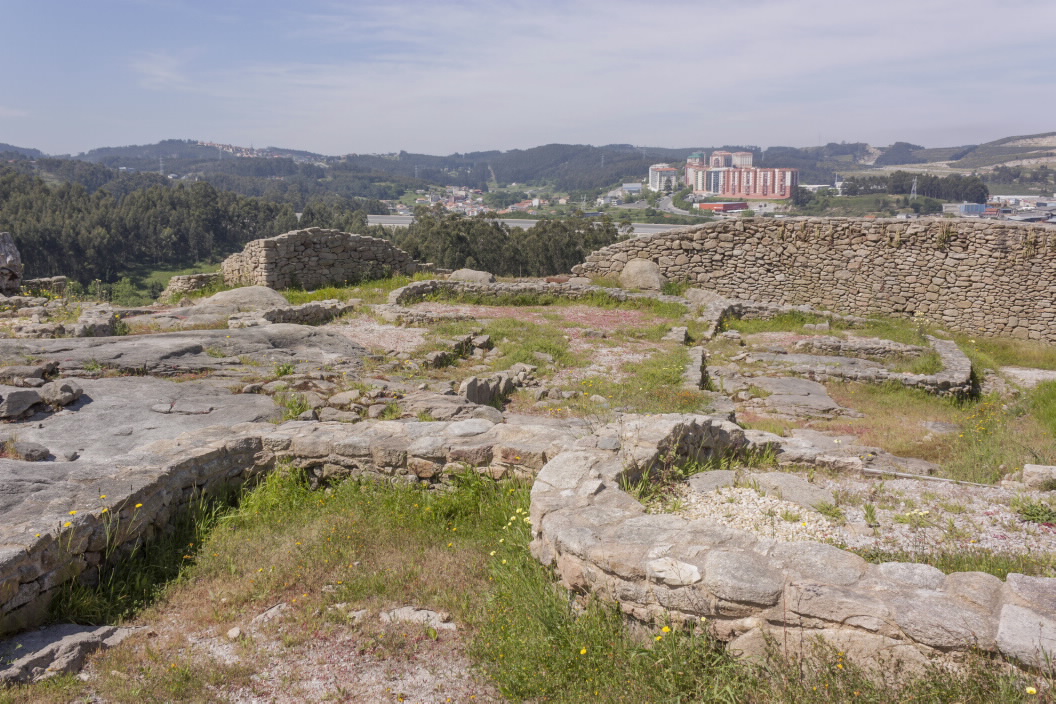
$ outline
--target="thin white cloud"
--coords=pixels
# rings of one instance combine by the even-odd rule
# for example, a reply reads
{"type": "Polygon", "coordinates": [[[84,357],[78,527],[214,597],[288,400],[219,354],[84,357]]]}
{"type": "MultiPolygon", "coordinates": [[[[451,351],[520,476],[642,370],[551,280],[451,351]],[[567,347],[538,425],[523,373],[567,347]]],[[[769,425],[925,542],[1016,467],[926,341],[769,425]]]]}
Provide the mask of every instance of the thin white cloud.
{"type": "Polygon", "coordinates": [[[130,63],[130,68],[140,77],[140,85],[149,90],[183,90],[192,87],[192,80],[189,76],[188,60],[186,56],[177,56],[165,51],[144,52],[134,57],[130,63]]]}
{"type": "Polygon", "coordinates": [[[160,49],[135,54],[129,63],[143,93],[128,100],[149,101],[166,93],[181,95],[155,127],[160,136],[198,134],[228,141],[281,145],[330,153],[398,150],[441,152],[532,146],[549,142],[625,142],[669,146],[733,143],[806,145],[818,140],[919,141],[935,146],[991,139],[1024,130],[1042,131],[1045,116],[1055,114],[1054,80],[1040,68],[1051,64],[1048,28],[1056,24],[1056,4],[1048,0],[929,0],[889,0],[881,4],[825,0],[672,1],[653,7],[636,0],[537,1],[384,2],[308,2],[279,9],[266,1],[226,45],[179,45],[180,37],[163,35],[160,49]],[[994,32],[995,20],[1016,31],[994,32]]]}
{"type": "Polygon", "coordinates": [[[17,118],[26,117],[30,114],[28,111],[3,105],[0,105],[0,118],[17,118]]]}

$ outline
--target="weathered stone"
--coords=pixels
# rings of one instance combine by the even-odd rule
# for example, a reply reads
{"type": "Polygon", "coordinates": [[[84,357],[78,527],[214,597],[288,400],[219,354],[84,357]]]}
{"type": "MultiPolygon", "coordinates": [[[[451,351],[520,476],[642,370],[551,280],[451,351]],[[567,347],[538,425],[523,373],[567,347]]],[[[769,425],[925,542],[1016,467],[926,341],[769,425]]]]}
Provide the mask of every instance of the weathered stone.
{"type": "Polygon", "coordinates": [[[1051,612],[1044,614],[1015,604],[1006,604],[1001,608],[999,625],[996,636],[997,646],[1002,654],[1038,668],[1049,666],[1056,655],[1056,621],[1051,612]]]}
{"type": "Polygon", "coordinates": [[[461,281],[481,283],[494,283],[495,279],[494,275],[490,273],[471,269],[464,268],[454,271],[449,275],[449,279],[457,281],[461,281]]]}
{"type": "Polygon", "coordinates": [[[1022,482],[1033,488],[1052,490],[1056,490],[1056,466],[1050,465],[1025,464],[1023,469],[1022,482]]]}
{"type": "Polygon", "coordinates": [[[780,573],[770,568],[762,557],[756,553],[747,551],[731,551],[717,550],[708,553],[704,561],[704,587],[716,596],[727,601],[769,606],[777,602],[783,588],[783,580],[780,573]]]}
{"type": "Polygon", "coordinates": [[[702,493],[707,493],[719,489],[733,486],[736,480],[737,472],[732,470],[711,470],[713,471],[702,472],[691,476],[688,481],[689,486],[695,491],[702,493]]]}
{"type": "Polygon", "coordinates": [[[0,417],[5,419],[18,418],[24,415],[35,405],[42,401],[38,391],[31,389],[22,389],[15,387],[0,386],[0,417]]]}
{"type": "Polygon", "coordinates": [[[769,472],[767,473],[753,473],[750,478],[770,495],[809,508],[815,508],[822,504],[833,504],[835,500],[831,491],[814,485],[799,476],[780,472],[769,472]]]}
{"type": "Polygon", "coordinates": [[[12,235],[7,232],[0,232],[0,294],[7,296],[13,296],[18,294],[22,285],[23,265],[20,253],[12,235]]]}
{"type": "Polygon", "coordinates": [[[29,683],[79,671],[87,657],[94,652],[116,646],[139,629],[110,626],[84,626],[69,624],[61,624],[23,634],[0,643],[0,684],[29,683]]]}
{"type": "Polygon", "coordinates": [[[657,291],[661,290],[666,280],[656,262],[646,259],[632,259],[625,265],[620,273],[620,285],[625,288],[657,291]]]}
{"type": "Polygon", "coordinates": [[[676,587],[687,586],[699,582],[702,578],[699,568],[695,565],[668,557],[648,560],[645,564],[645,572],[648,579],[662,583],[668,586],[676,587]]]}
{"type": "Polygon", "coordinates": [[[75,381],[71,379],[64,379],[47,383],[38,388],[38,392],[42,401],[54,407],[63,407],[68,405],[80,398],[83,393],[83,388],[75,381]]]}

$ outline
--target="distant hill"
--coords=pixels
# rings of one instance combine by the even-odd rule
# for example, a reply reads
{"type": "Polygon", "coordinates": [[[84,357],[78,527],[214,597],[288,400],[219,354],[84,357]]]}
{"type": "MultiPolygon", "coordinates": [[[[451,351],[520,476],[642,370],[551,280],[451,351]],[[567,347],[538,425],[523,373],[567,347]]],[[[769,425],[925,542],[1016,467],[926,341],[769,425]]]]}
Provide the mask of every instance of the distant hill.
{"type": "Polygon", "coordinates": [[[1026,159],[1036,159],[1051,160],[1056,159],[1056,131],[1031,135],[1011,136],[979,145],[939,148],[925,148],[900,141],[883,149],[883,153],[876,161],[877,165],[892,166],[933,163],[961,169],[986,169],[1026,159]]]}
{"type": "Polygon", "coordinates": [[[7,152],[14,153],[31,158],[36,158],[43,157],[44,153],[36,149],[20,147],[4,143],[0,143],[0,154],[7,152]]]}
{"type": "MultiPolygon", "coordinates": [[[[861,142],[828,144],[812,147],[730,145],[674,148],[611,144],[599,146],[579,144],[549,144],[531,148],[434,155],[407,152],[332,156],[279,147],[256,149],[199,144],[196,140],[165,140],[156,144],[98,148],[71,158],[75,160],[130,172],[174,174],[181,178],[207,180],[223,190],[283,200],[300,207],[308,198],[326,193],[350,198],[395,199],[407,192],[433,185],[487,189],[491,184],[548,187],[588,198],[618,183],[645,179],[650,165],[661,162],[680,164],[693,152],[708,154],[716,149],[753,152],[756,166],[798,168],[802,184],[832,183],[837,173],[864,173],[876,168],[931,164],[958,169],[989,169],[1024,159],[1056,160],[1056,132],[1011,136],[983,144],[930,148],[904,141],[880,148],[861,142]]],[[[51,165],[48,169],[64,181],[70,178],[51,165]]],[[[40,158],[38,150],[19,150],[40,158]]]]}

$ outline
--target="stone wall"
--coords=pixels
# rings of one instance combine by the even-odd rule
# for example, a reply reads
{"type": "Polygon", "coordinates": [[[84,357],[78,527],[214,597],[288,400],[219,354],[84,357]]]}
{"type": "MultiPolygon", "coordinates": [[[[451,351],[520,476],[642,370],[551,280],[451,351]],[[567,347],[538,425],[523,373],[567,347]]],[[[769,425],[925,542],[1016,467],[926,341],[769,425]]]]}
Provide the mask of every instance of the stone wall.
{"type": "Polygon", "coordinates": [[[776,450],[780,459],[786,439],[757,431],[746,431],[719,417],[673,415],[625,417],[549,461],[539,472],[531,493],[532,551],[544,564],[553,565],[567,588],[618,604],[623,611],[643,620],[682,619],[697,623],[706,618],[712,633],[738,652],[762,656],[769,641],[792,656],[809,652],[813,639],[820,637],[858,663],[896,673],[899,666],[917,673],[934,661],[954,662],[972,650],[1001,655],[1033,667],[1044,667],[1056,648],[1056,580],[1009,573],[1007,581],[979,572],[945,574],[929,565],[897,562],[871,564],[855,554],[816,541],[780,542],[703,519],[691,521],[673,514],[651,514],[621,486],[632,485],[643,475],[683,459],[715,457],[737,452],[776,450]]]}
{"type": "Polygon", "coordinates": [[[411,275],[420,268],[418,263],[388,240],[317,228],[289,232],[272,238],[256,240],[247,243],[243,251],[227,258],[221,266],[225,284],[238,286],[259,285],[280,289],[299,287],[311,289],[332,285],[340,285],[397,274],[411,275]]]}
{"type": "Polygon", "coordinates": [[[592,253],[573,273],[591,276],[618,276],[628,261],[638,258],[656,261],[665,277],[714,290],[726,297],[782,304],[804,304],[862,315],[913,316],[958,331],[1056,342],[1056,227],[994,221],[931,219],[910,221],[831,218],[751,219],[710,223],[627,240],[592,253]]]}
{"type": "Polygon", "coordinates": [[[25,523],[4,526],[0,541],[0,635],[41,624],[58,587],[74,578],[93,584],[102,563],[121,559],[136,545],[168,529],[176,515],[201,495],[215,496],[252,480],[273,468],[276,461],[288,461],[306,471],[314,484],[348,476],[372,477],[394,482],[446,482],[469,467],[496,479],[510,477],[531,478],[550,459],[573,445],[578,436],[573,428],[499,423],[478,418],[445,422],[400,422],[350,423],[289,422],[277,427],[268,423],[247,423],[230,427],[218,426],[157,443],[143,451],[114,458],[114,474],[76,482],[72,495],[59,506],[42,500],[40,513],[25,523]],[[80,509],[66,512],[71,505],[80,509]]]}
{"type": "MultiPolygon", "coordinates": [[[[230,433],[227,428],[218,428],[212,433],[202,433],[185,444],[172,440],[163,455],[139,457],[137,465],[117,477],[106,477],[90,482],[100,495],[98,510],[73,511],[58,522],[41,517],[38,526],[22,526],[22,535],[13,534],[10,528],[0,546],[0,635],[40,624],[60,585],[75,578],[91,584],[97,577],[100,564],[122,558],[137,545],[171,529],[172,518],[202,494],[213,496],[238,486],[272,465],[273,456],[264,450],[260,435],[230,433]]],[[[115,458],[116,464],[130,458],[115,458]]]]}
{"type": "Polygon", "coordinates": [[[158,298],[163,301],[174,300],[187,293],[198,291],[206,288],[211,285],[223,283],[223,272],[212,272],[198,274],[173,276],[169,280],[166,288],[158,298]]]}

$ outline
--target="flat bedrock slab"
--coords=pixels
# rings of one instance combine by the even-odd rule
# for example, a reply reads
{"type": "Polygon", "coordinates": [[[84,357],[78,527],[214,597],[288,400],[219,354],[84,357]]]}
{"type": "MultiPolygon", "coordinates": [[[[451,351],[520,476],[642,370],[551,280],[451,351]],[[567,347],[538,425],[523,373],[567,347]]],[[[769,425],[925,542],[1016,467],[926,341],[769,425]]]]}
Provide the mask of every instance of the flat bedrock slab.
{"type": "Polygon", "coordinates": [[[1056,370],[1049,370],[1009,366],[998,369],[1000,373],[1008,377],[1015,383],[1026,388],[1032,388],[1043,382],[1056,381],[1056,370]]]}
{"type": "Polygon", "coordinates": [[[139,629],[110,626],[86,626],[71,624],[59,624],[45,628],[27,632],[0,642],[0,684],[37,682],[57,675],[73,673],[80,670],[86,658],[95,651],[116,646],[139,629]]]}
{"type": "Polygon", "coordinates": [[[264,363],[295,362],[300,361],[321,364],[358,362],[367,352],[363,347],[336,332],[308,326],[289,324],[275,324],[267,326],[225,330],[200,330],[116,337],[47,339],[0,339],[0,361],[21,361],[25,356],[58,361],[62,370],[84,369],[85,365],[137,372],[170,373],[228,368],[240,365],[242,356],[264,363]]]}
{"type": "Polygon", "coordinates": [[[39,443],[49,448],[57,458],[75,451],[84,462],[104,462],[156,441],[175,437],[211,426],[268,421],[279,418],[280,412],[270,397],[257,394],[236,394],[214,385],[198,381],[174,382],[156,378],[131,376],[80,380],[82,394],[78,400],[61,411],[39,419],[8,424],[5,428],[20,440],[39,443]]]}

